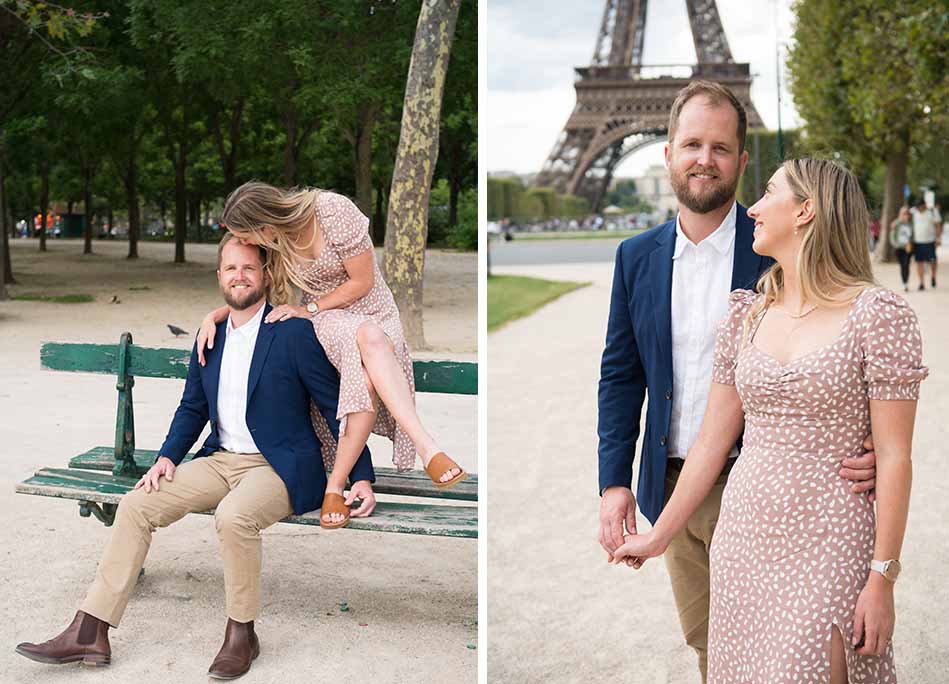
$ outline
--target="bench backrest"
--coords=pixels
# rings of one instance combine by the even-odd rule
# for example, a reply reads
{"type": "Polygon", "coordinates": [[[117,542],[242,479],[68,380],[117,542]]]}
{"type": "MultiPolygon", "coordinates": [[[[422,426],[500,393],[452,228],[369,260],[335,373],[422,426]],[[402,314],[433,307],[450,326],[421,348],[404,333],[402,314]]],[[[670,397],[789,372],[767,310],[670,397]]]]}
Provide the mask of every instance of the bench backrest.
{"type": "MultiPolygon", "coordinates": [[[[115,463],[113,475],[133,475],[137,471],[134,458],[135,445],[132,389],[135,377],[171,378],[186,379],[191,355],[191,350],[141,347],[133,344],[131,334],[127,332],[122,334],[118,345],[64,343],[48,342],[43,344],[40,351],[41,367],[48,370],[97,373],[115,375],[117,379],[118,401],[115,435],[115,463]]],[[[416,361],[413,365],[416,390],[420,392],[474,395],[478,392],[477,364],[468,362],[434,361],[416,361]]]]}
{"type": "MultiPolygon", "coordinates": [[[[42,345],[40,353],[42,368],[49,370],[96,373],[118,375],[122,345],[86,344],[47,342],[42,345]]],[[[442,361],[415,361],[413,365],[416,388],[420,392],[477,395],[477,363],[442,361]]],[[[131,376],[186,379],[191,351],[182,349],[142,347],[130,343],[127,348],[127,375],[131,376]]]]}

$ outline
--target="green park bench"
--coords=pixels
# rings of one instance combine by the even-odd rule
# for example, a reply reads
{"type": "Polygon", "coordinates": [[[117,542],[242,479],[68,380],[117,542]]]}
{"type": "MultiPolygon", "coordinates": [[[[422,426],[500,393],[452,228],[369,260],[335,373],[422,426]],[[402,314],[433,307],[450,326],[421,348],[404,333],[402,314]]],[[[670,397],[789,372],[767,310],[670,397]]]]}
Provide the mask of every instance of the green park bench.
{"type": "MultiPolygon", "coordinates": [[[[71,458],[67,468],[45,467],[15,487],[18,493],[78,500],[80,517],[93,516],[108,526],[112,525],[119,500],[154,463],[157,451],[135,448],[133,390],[135,377],[186,379],[191,350],[143,347],[132,344],[131,333],[123,333],[118,346],[46,342],[40,349],[41,366],[46,370],[114,374],[117,378],[118,400],[114,447],[94,447],[71,458]]],[[[352,529],[454,537],[477,538],[477,476],[469,474],[468,479],[447,490],[436,489],[423,471],[398,472],[393,468],[376,468],[375,493],[398,496],[398,500],[381,499],[369,518],[352,518],[348,527],[352,529]]],[[[441,361],[415,361],[414,368],[416,390],[421,392],[477,395],[477,364],[441,361]]],[[[319,526],[319,511],[290,516],[281,522],[319,526]]]]}

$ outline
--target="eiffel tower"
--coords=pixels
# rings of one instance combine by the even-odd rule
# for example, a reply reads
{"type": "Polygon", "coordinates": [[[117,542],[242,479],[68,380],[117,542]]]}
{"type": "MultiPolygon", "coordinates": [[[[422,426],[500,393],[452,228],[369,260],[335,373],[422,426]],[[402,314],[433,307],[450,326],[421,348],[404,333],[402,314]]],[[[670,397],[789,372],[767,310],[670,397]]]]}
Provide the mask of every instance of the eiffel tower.
{"type": "Polygon", "coordinates": [[[642,59],[646,22],[647,0],[607,0],[591,66],[575,68],[576,105],[535,182],[539,186],[551,186],[558,192],[586,197],[593,212],[599,209],[615,170],[622,160],[642,147],[666,138],[669,114],[677,93],[693,79],[713,80],[730,88],[745,107],[749,127],[762,127],[762,121],[750,98],[751,78],[749,64],[734,62],[721,22],[715,0],[685,0],[698,63],[691,65],[642,65],[642,59]],[[650,77],[643,73],[666,67],[681,68],[691,68],[691,75],[650,77]]]}

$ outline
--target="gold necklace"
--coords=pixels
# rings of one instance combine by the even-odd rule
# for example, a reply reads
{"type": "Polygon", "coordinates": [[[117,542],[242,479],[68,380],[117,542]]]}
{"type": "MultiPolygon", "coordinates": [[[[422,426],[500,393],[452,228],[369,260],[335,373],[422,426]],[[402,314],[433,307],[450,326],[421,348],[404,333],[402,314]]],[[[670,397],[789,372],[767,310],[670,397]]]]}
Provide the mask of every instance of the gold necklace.
{"type": "Polygon", "coordinates": [[[783,309],[777,309],[789,317],[793,319],[799,319],[803,318],[811,313],[819,307],[817,305],[813,305],[810,309],[798,314],[794,314],[790,312],[783,309]]]}

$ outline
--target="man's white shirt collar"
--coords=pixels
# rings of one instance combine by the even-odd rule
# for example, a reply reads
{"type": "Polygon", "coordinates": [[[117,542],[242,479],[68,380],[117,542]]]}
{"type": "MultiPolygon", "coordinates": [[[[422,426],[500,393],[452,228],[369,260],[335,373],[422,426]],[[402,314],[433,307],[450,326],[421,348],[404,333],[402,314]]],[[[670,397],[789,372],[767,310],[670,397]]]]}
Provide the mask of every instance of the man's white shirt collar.
{"type": "Polygon", "coordinates": [[[235,328],[229,314],[226,329],[226,337],[229,338],[232,333],[236,333],[247,339],[253,339],[256,335],[259,329],[263,316],[263,312],[266,307],[266,301],[249,321],[239,327],[235,328]]]}
{"type": "MultiPolygon", "coordinates": [[[[719,226],[706,238],[698,244],[710,243],[720,254],[724,255],[730,250],[735,238],[737,214],[737,202],[733,202],[730,209],[719,226]]],[[[681,227],[679,214],[676,218],[676,243],[672,259],[678,259],[689,245],[696,247],[685,234],[681,227]]]]}

